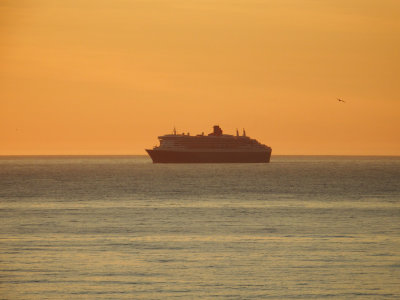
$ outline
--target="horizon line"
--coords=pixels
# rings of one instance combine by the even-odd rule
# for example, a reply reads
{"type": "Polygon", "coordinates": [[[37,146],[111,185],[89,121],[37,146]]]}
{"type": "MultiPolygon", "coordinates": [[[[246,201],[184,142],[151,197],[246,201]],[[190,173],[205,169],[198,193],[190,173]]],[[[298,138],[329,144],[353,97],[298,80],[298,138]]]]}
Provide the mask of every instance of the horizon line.
{"type": "MultiPolygon", "coordinates": [[[[0,157],[132,157],[137,156],[150,157],[146,154],[0,154],[0,157]]],[[[397,154],[275,154],[272,156],[328,156],[333,157],[331,156],[352,157],[400,157],[400,154],[396,155],[397,154]]]]}

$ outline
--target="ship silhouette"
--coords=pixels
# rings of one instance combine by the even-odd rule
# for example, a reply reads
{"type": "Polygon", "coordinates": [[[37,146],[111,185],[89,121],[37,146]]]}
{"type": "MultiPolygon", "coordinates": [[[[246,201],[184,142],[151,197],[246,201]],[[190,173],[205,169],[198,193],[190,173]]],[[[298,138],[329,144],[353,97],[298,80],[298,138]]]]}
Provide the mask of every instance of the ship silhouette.
{"type": "Polygon", "coordinates": [[[212,134],[204,135],[204,133],[192,136],[188,133],[177,134],[175,128],[173,134],[168,134],[157,137],[160,141],[160,145],[156,146],[152,149],[145,149],[153,161],[153,163],[269,163],[272,149],[247,136],[244,129],[241,136],[236,129],[236,135],[223,134],[222,130],[218,125],[214,125],[212,134]]]}

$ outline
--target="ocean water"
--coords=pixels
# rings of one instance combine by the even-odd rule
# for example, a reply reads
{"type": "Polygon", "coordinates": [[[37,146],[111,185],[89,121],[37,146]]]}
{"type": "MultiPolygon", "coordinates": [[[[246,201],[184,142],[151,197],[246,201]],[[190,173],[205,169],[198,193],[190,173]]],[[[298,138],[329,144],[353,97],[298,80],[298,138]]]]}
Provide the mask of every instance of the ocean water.
{"type": "Polygon", "coordinates": [[[400,157],[313,157],[273,156],[270,164],[154,164],[145,156],[126,157],[0,157],[0,299],[400,299],[400,157]]]}

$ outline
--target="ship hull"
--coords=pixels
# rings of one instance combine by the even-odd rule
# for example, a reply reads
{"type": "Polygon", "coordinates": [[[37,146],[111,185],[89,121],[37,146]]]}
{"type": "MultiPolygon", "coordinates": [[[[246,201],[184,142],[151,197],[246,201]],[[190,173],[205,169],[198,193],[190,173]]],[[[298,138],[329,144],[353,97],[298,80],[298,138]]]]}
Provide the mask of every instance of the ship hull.
{"type": "Polygon", "coordinates": [[[250,151],[246,152],[232,151],[214,151],[216,152],[208,151],[182,151],[160,150],[155,149],[151,150],[146,150],[153,161],[153,163],[269,163],[271,155],[271,151],[250,151]]]}

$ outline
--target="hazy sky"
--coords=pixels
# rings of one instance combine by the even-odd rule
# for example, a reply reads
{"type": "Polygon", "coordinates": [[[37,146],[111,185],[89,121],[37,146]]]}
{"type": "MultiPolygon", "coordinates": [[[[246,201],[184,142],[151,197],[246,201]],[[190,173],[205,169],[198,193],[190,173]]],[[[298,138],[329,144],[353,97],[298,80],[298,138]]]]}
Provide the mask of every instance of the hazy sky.
{"type": "Polygon", "coordinates": [[[156,145],[158,136],[172,131],[173,127],[192,134],[211,131],[212,125],[219,124],[227,134],[245,127],[247,134],[272,147],[274,154],[323,154],[400,155],[400,0],[158,0],[62,0],[8,1],[0,0],[0,154],[144,154],[144,149],[156,145]],[[347,103],[340,103],[335,98],[343,98],[347,103]]]}

